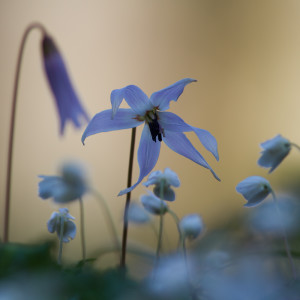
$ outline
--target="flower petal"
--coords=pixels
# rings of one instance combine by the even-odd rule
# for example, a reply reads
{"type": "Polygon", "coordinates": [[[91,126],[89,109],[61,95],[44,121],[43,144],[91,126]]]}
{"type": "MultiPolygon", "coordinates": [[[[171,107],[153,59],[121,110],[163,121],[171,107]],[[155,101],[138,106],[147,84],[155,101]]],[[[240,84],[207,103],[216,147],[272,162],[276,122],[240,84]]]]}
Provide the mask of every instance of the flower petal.
{"type": "Polygon", "coordinates": [[[74,222],[70,220],[69,220],[64,223],[64,237],[63,235],[64,242],[69,242],[69,238],[74,239],[76,235],[76,226],[74,222]]]}
{"type": "Polygon", "coordinates": [[[55,212],[54,211],[51,215],[51,216],[47,223],[47,227],[49,232],[51,233],[55,232],[55,231],[57,227],[57,223],[59,215],[59,213],[55,212]]]}
{"type": "Polygon", "coordinates": [[[188,124],[184,122],[185,121],[175,114],[170,112],[158,112],[159,121],[163,129],[171,131],[174,132],[185,132],[194,131],[198,138],[205,148],[213,154],[217,161],[219,159],[217,143],[217,142],[213,135],[206,130],[195,127],[188,124]]]}
{"type": "Polygon", "coordinates": [[[169,109],[169,105],[170,101],[177,101],[177,100],[182,93],[186,85],[192,82],[196,82],[196,80],[194,79],[189,78],[185,78],[165,88],[153,93],[150,98],[150,100],[154,107],[158,107],[161,111],[169,109]]]}
{"type": "Polygon", "coordinates": [[[115,115],[118,110],[120,105],[123,100],[124,99],[136,114],[143,115],[144,115],[147,110],[151,110],[152,108],[151,102],[149,100],[148,96],[138,87],[134,85],[130,85],[120,89],[112,90],[111,95],[112,113],[112,117],[113,119],[115,115]]]}
{"type": "Polygon", "coordinates": [[[84,144],[85,139],[89,136],[98,133],[111,131],[131,128],[139,126],[143,122],[136,120],[136,114],[133,110],[129,109],[119,109],[113,120],[111,118],[112,110],[110,109],[101,112],[95,115],[89,123],[82,136],[82,143],[84,144]]]}
{"type": "Polygon", "coordinates": [[[54,42],[50,37],[45,35],[42,41],[42,48],[45,72],[51,89],[56,101],[56,103],[60,119],[60,134],[62,135],[64,132],[65,124],[68,120],[72,121],[76,128],[80,128],[83,122],[82,121],[89,122],[89,117],[83,108],[75,91],[68,74],[67,69],[62,58],[54,42]]]}
{"type": "Polygon", "coordinates": [[[55,191],[57,190],[61,190],[61,189],[63,185],[63,180],[58,176],[51,176],[39,175],[39,177],[43,179],[43,180],[39,182],[38,187],[39,185],[39,192],[38,190],[39,196],[43,199],[47,199],[57,194],[55,191]]]}
{"type": "Polygon", "coordinates": [[[119,196],[120,196],[132,191],[143,179],[143,178],[149,174],[156,164],[157,161],[159,156],[160,149],[161,143],[159,142],[154,142],[152,139],[151,134],[149,128],[147,124],[145,124],[141,137],[141,138],[138,151],[138,160],[140,171],[139,177],[137,182],[132,186],[121,191],[118,195],[119,196]]]}
{"type": "Polygon", "coordinates": [[[163,140],[169,148],[181,155],[184,156],[198,164],[208,169],[209,169],[216,179],[220,181],[219,177],[216,174],[202,156],[194,147],[184,134],[179,132],[176,132],[166,131],[163,140]]]}

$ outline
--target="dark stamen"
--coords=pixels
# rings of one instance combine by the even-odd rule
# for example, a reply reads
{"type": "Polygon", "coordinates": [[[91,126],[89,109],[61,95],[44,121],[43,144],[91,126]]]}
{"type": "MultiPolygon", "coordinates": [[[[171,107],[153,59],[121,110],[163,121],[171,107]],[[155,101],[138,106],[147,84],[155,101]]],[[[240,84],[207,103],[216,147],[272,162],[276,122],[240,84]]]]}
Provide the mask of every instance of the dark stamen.
{"type": "Polygon", "coordinates": [[[153,141],[156,142],[156,137],[158,137],[158,141],[162,142],[162,131],[159,124],[157,119],[157,115],[155,113],[154,115],[154,119],[150,122],[148,123],[150,131],[152,138],[153,141]]]}

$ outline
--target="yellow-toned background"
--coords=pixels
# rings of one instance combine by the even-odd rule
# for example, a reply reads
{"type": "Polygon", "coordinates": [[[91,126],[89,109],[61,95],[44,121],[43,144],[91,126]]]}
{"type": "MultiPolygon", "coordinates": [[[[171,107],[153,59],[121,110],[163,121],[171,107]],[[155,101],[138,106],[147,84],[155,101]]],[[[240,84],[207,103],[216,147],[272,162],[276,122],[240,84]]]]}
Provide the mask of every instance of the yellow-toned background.
{"type": "MultiPolygon", "coordinates": [[[[177,103],[172,102],[171,109],[191,125],[209,130],[216,138],[219,144],[220,162],[216,162],[210,154],[203,149],[193,134],[188,135],[223,181],[218,183],[207,170],[178,155],[163,145],[156,169],[172,168],[181,178],[181,186],[177,191],[177,200],[170,206],[180,217],[188,213],[196,212],[202,215],[208,230],[219,223],[228,221],[243,209],[244,199],[234,191],[238,182],[250,175],[263,175],[275,185],[299,160],[295,149],[274,174],[267,176],[267,171],[258,167],[256,162],[259,157],[259,143],[280,133],[299,144],[300,52],[300,2],[289,0],[281,1],[269,0],[218,0],[120,0],[116,1],[42,0],[0,0],[0,80],[1,118],[0,136],[1,142],[0,161],[1,221],[3,217],[5,177],[11,99],[18,48],[25,28],[33,21],[42,22],[55,39],[63,55],[79,95],[90,116],[110,107],[110,91],[133,83],[142,88],[148,95],[185,77],[195,78],[199,82],[188,85],[177,103]]],[[[38,174],[54,175],[63,159],[77,159],[86,164],[91,182],[102,194],[107,201],[120,232],[124,198],[115,196],[126,186],[130,136],[130,130],[99,134],[87,139],[84,147],[80,141],[82,130],[76,131],[69,124],[64,137],[58,137],[59,125],[54,102],[45,79],[40,52],[40,32],[32,31],[26,45],[21,73],[15,142],[13,172],[10,240],[16,242],[33,242],[52,236],[47,232],[46,223],[53,210],[59,208],[50,201],[43,201],[37,197],[38,174]]],[[[112,242],[100,207],[94,197],[86,196],[85,209],[88,254],[112,242]]],[[[142,242],[150,247],[154,247],[155,238],[150,228],[131,228],[130,237],[142,242]]],[[[64,248],[75,260],[80,258],[80,234],[75,240],[64,248]]],[[[79,222],[79,206],[76,202],[68,206],[71,212],[79,222]]],[[[146,189],[141,185],[131,194],[136,201],[146,189]]],[[[166,231],[170,235],[176,226],[168,219],[166,231]]],[[[133,182],[138,178],[138,166],[135,158],[133,182]]],[[[141,131],[140,127],[137,132],[137,142],[141,131]]],[[[2,220],[0,228],[2,237],[3,225],[2,220]]]]}

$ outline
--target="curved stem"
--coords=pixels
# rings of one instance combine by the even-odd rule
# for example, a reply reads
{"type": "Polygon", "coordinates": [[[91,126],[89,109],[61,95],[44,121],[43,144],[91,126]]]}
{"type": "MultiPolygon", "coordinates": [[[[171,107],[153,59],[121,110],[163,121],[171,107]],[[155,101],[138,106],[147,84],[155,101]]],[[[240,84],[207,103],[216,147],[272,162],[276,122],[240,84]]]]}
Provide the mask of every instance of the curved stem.
{"type": "Polygon", "coordinates": [[[300,151],[300,146],[296,145],[298,144],[292,143],[291,142],[291,146],[295,146],[293,147],[298,148],[296,149],[300,151]]]}
{"type": "MultiPolygon", "coordinates": [[[[131,192],[128,192],[126,196],[126,200],[124,214],[122,242],[122,246],[120,263],[120,267],[123,268],[125,267],[126,255],[127,238],[128,232],[128,211],[130,203],[131,196],[131,192]]],[[[127,187],[131,187],[132,175],[133,166],[134,148],[135,144],[136,128],[132,128],[131,138],[131,142],[129,160],[128,172],[127,183],[127,187]]]]}
{"type": "Polygon", "coordinates": [[[298,278],[297,277],[296,269],[291,253],[288,241],[286,231],[285,231],[280,210],[278,206],[278,204],[276,196],[273,190],[271,191],[275,205],[276,210],[278,215],[278,218],[281,224],[283,238],[284,240],[285,248],[289,261],[294,279],[298,278]]]}
{"type": "Polygon", "coordinates": [[[161,249],[162,242],[163,224],[163,216],[164,218],[163,211],[163,198],[164,186],[164,182],[163,179],[160,183],[160,199],[161,201],[160,216],[159,231],[158,236],[158,240],[156,252],[156,264],[158,263],[160,251],[161,249]]]}
{"type": "Polygon", "coordinates": [[[61,265],[62,263],[62,257],[63,241],[64,224],[65,221],[63,216],[60,216],[60,228],[59,241],[59,245],[58,260],[58,264],[61,265]]]}
{"type": "Polygon", "coordinates": [[[42,24],[38,23],[33,23],[28,26],[23,35],[17,58],[17,62],[14,81],[12,103],[9,134],[8,150],[8,154],[6,174],[5,202],[4,217],[4,230],[3,241],[4,243],[8,242],[9,236],[9,226],[10,204],[11,182],[12,172],[12,168],[13,148],[15,127],[16,111],[18,90],[19,84],[19,80],[22,60],[26,41],[29,34],[33,29],[39,29],[45,35],[46,31],[42,24]]]}
{"type": "Polygon", "coordinates": [[[106,216],[108,227],[110,228],[112,237],[113,237],[115,245],[115,249],[119,249],[120,248],[120,244],[116,228],[112,217],[109,209],[105,200],[100,193],[94,190],[92,190],[92,192],[97,198],[100,202],[105,212],[104,215],[106,216]]]}
{"type": "Polygon", "coordinates": [[[183,251],[184,249],[184,244],[183,246],[184,240],[184,236],[183,236],[179,226],[179,223],[180,221],[177,215],[169,208],[168,209],[169,214],[173,217],[173,218],[176,224],[178,230],[179,236],[179,240],[177,248],[179,249],[181,247],[183,251]]]}
{"type": "Polygon", "coordinates": [[[82,253],[82,257],[83,263],[86,259],[86,246],[85,239],[84,222],[84,210],[82,198],[79,199],[80,209],[80,217],[81,233],[81,237],[82,253]]]}

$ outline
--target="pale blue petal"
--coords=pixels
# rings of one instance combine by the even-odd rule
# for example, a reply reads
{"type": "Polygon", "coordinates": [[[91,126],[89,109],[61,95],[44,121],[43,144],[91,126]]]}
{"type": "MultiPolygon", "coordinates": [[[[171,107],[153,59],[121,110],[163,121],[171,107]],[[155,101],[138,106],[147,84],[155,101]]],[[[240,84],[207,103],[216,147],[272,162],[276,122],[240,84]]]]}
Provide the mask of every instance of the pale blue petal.
{"type": "Polygon", "coordinates": [[[132,191],[143,179],[143,178],[149,174],[156,164],[157,160],[158,160],[161,144],[160,142],[154,142],[152,139],[151,134],[149,128],[147,124],[145,124],[141,137],[139,146],[138,151],[138,162],[140,170],[140,172],[138,180],[134,185],[121,191],[118,195],[119,196],[120,196],[127,193],[132,191]]]}
{"type": "Polygon", "coordinates": [[[48,230],[50,233],[54,233],[56,231],[57,223],[59,215],[59,213],[55,212],[54,211],[51,215],[50,219],[48,220],[47,225],[48,230]]]}
{"type": "Polygon", "coordinates": [[[270,194],[272,190],[270,184],[265,178],[258,176],[251,176],[240,182],[236,187],[236,191],[242,194],[244,198],[248,201],[245,205],[245,206],[249,207],[254,206],[258,204],[262,201],[270,194]]]}
{"type": "Polygon", "coordinates": [[[213,154],[217,161],[219,159],[217,143],[216,139],[206,130],[195,127],[188,124],[184,122],[185,121],[175,114],[170,112],[158,112],[159,121],[163,129],[166,130],[174,132],[185,132],[194,131],[198,138],[205,148],[213,154]]]}
{"type": "Polygon", "coordinates": [[[48,176],[40,175],[39,177],[43,179],[44,180],[40,181],[38,185],[39,189],[38,191],[39,195],[42,199],[47,199],[56,196],[58,190],[60,192],[64,185],[62,178],[58,176],[48,176]]]}
{"type": "Polygon", "coordinates": [[[141,116],[145,114],[147,110],[151,110],[153,108],[150,101],[149,100],[148,96],[138,87],[134,85],[130,85],[121,89],[117,89],[112,91],[111,95],[112,113],[112,117],[113,119],[115,115],[118,110],[120,105],[123,100],[124,99],[136,114],[141,115],[141,116]]]}
{"type": "Polygon", "coordinates": [[[291,149],[291,145],[290,141],[280,135],[277,135],[277,136],[273,138],[262,143],[261,146],[264,150],[260,153],[262,154],[258,161],[258,164],[263,167],[270,168],[269,173],[271,173],[283,160],[289,153],[291,149]]]}
{"type": "Polygon", "coordinates": [[[75,223],[69,220],[65,222],[64,227],[64,242],[69,242],[69,238],[74,239],[76,235],[76,227],[75,223]]]}
{"type": "Polygon", "coordinates": [[[189,78],[185,78],[163,89],[153,93],[150,98],[150,100],[154,107],[156,107],[161,111],[169,109],[169,105],[170,101],[177,101],[177,100],[182,93],[186,85],[192,82],[194,82],[197,80],[189,78]]]}
{"type": "Polygon", "coordinates": [[[101,112],[95,115],[88,125],[83,134],[81,139],[83,144],[86,138],[91,135],[103,132],[125,129],[136,127],[142,124],[144,122],[136,120],[136,113],[131,109],[119,109],[113,120],[111,117],[112,110],[110,109],[101,112]]]}
{"type": "Polygon", "coordinates": [[[183,156],[184,156],[198,164],[208,169],[209,169],[216,179],[220,181],[219,177],[216,174],[202,156],[194,147],[184,134],[179,132],[176,132],[166,131],[163,140],[170,149],[183,156]]]}

